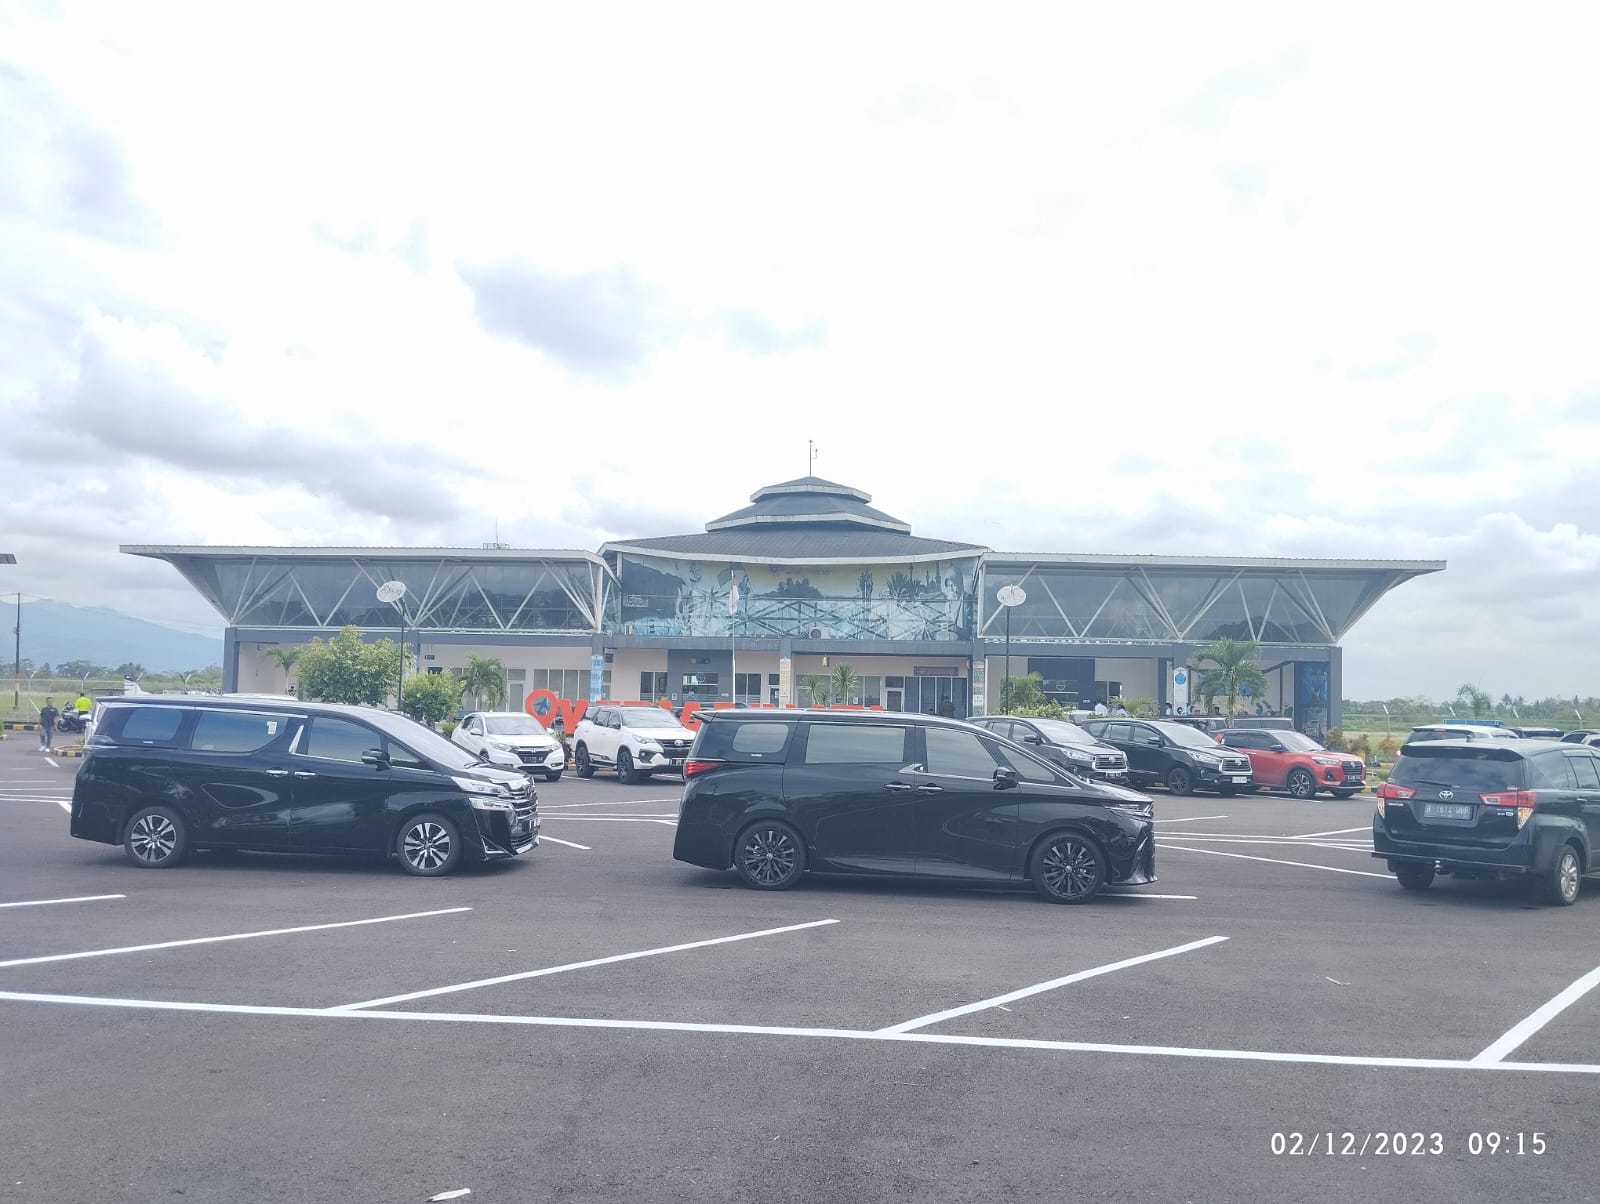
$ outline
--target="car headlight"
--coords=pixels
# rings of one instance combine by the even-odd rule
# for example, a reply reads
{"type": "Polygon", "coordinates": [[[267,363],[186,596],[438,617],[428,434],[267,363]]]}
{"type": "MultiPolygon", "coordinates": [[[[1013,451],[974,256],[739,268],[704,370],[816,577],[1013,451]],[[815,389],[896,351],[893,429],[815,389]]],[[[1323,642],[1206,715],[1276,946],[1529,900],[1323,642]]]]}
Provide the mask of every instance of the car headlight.
{"type": "Polygon", "coordinates": [[[1335,757],[1313,756],[1313,763],[1324,766],[1334,766],[1340,764],[1340,760],[1335,757]]]}
{"type": "Polygon", "coordinates": [[[509,790],[501,784],[488,782],[473,778],[453,777],[452,780],[458,788],[468,795],[468,801],[474,809],[490,811],[514,811],[515,807],[509,790]]]}
{"type": "Polygon", "coordinates": [[[485,742],[488,747],[501,751],[510,751],[510,745],[503,741],[494,739],[490,739],[485,742]]]}

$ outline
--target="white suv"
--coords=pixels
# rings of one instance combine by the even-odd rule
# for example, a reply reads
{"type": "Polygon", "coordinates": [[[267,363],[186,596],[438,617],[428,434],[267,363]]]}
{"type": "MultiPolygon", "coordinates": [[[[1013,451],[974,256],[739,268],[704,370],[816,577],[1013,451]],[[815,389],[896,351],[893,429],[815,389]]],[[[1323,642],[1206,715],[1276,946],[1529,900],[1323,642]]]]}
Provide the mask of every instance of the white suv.
{"type": "Polygon", "coordinates": [[[575,767],[579,777],[592,777],[598,767],[614,767],[619,781],[628,785],[660,771],[681,772],[695,735],[662,707],[652,705],[622,706],[608,704],[599,706],[581,720],[573,734],[575,767]]]}
{"type": "Polygon", "coordinates": [[[533,716],[520,712],[477,712],[466,715],[453,731],[451,740],[497,766],[522,769],[529,773],[540,773],[547,782],[554,782],[560,778],[565,767],[565,751],[559,740],[548,734],[542,724],[533,716]]]}

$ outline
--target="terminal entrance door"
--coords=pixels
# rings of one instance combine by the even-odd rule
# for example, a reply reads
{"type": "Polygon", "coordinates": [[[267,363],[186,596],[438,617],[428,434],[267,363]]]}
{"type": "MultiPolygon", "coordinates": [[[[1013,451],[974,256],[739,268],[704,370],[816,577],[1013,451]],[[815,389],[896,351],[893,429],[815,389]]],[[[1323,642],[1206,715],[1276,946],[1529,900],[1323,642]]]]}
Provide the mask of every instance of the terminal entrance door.
{"type": "MultiPolygon", "coordinates": [[[[927,676],[908,676],[901,679],[903,694],[902,705],[898,708],[890,705],[889,709],[896,709],[925,714],[938,714],[942,703],[948,703],[947,710],[953,710],[955,717],[964,718],[969,714],[969,683],[965,677],[927,676]]],[[[894,688],[886,682],[886,694],[892,695],[894,688]]]]}

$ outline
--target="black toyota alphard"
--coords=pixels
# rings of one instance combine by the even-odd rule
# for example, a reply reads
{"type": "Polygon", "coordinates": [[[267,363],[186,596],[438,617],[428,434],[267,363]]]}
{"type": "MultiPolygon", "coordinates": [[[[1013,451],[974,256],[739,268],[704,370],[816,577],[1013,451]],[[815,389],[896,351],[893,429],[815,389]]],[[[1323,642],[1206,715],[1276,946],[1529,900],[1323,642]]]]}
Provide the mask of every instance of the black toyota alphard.
{"type": "Polygon", "coordinates": [[[733,866],[747,886],[774,891],[795,886],[807,872],[948,880],[987,885],[1032,884],[1046,900],[1064,903],[1086,902],[1107,885],[1155,882],[1152,803],[1147,796],[1117,786],[1081,780],[1018,745],[962,722],[929,716],[882,712],[736,710],[705,714],[688,761],[674,849],[676,859],[717,870],[733,866]]]}

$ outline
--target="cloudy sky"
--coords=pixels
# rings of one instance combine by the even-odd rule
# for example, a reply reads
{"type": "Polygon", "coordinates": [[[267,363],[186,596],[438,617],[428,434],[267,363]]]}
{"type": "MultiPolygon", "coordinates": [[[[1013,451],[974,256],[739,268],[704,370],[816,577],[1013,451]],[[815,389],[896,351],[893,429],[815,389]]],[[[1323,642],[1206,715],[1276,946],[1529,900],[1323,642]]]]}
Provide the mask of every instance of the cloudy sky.
{"type": "Polygon", "coordinates": [[[1449,695],[1464,681],[1515,694],[1600,694],[1600,126],[1597,33],[1589,4],[1102,5],[658,4],[283,5],[0,3],[0,541],[19,558],[0,588],[217,631],[221,622],[167,565],[118,554],[119,543],[598,546],[604,539],[695,531],[764,484],[803,475],[812,438],[818,474],[861,487],[920,534],[1027,551],[1447,559],[1449,570],[1391,594],[1346,639],[1346,696],[1449,695]]]}

